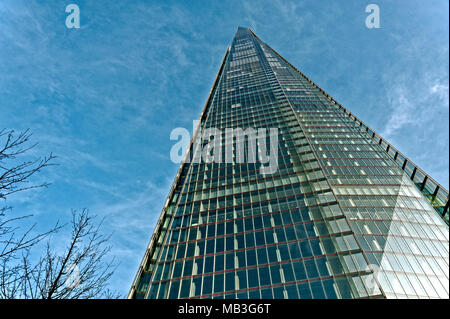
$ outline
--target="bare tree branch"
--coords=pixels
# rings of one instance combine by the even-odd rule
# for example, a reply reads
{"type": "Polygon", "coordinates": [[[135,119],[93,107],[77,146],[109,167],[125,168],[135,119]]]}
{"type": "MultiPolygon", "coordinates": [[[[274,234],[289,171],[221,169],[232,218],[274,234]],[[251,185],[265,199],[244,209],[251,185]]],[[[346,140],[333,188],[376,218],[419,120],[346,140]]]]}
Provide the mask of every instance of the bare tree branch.
{"type": "Polygon", "coordinates": [[[111,236],[100,235],[99,228],[101,223],[94,225],[95,217],[88,215],[88,210],[84,209],[80,214],[73,210],[72,229],[72,234],[66,249],[61,253],[54,253],[49,239],[45,253],[34,266],[30,266],[29,256],[23,256],[21,276],[14,281],[14,285],[9,290],[9,297],[15,298],[64,299],[77,299],[106,298],[119,297],[106,289],[110,279],[116,268],[113,258],[110,262],[103,262],[104,257],[110,252],[111,247],[106,244],[111,236]]]}
{"type": "MultiPolygon", "coordinates": [[[[35,147],[38,143],[30,144],[30,139],[32,135],[28,130],[17,134],[12,130],[2,129],[0,132],[0,200],[6,200],[7,196],[18,192],[48,186],[48,183],[30,184],[32,176],[45,167],[52,165],[51,161],[55,158],[52,154],[46,157],[33,160],[22,161],[18,159],[19,155],[22,156],[28,151],[35,147]]],[[[20,223],[32,216],[30,215],[11,217],[6,216],[12,212],[12,208],[6,205],[0,209],[0,262],[3,266],[3,279],[13,278],[4,273],[8,269],[16,269],[13,267],[5,267],[13,260],[20,259],[19,252],[30,248],[35,245],[51,233],[57,231],[60,227],[58,224],[53,228],[46,232],[39,234],[34,233],[36,223],[24,231],[21,230],[20,223]]]]}
{"type": "MultiPolygon", "coordinates": [[[[116,298],[120,296],[107,289],[109,281],[116,268],[114,259],[106,263],[104,259],[111,249],[107,244],[111,236],[101,235],[99,231],[102,221],[95,225],[95,216],[90,216],[86,208],[79,213],[72,211],[71,232],[70,239],[65,250],[57,253],[55,249],[51,244],[51,238],[47,241],[44,252],[38,260],[34,262],[32,251],[43,239],[59,231],[64,227],[57,222],[54,227],[43,233],[36,234],[35,230],[36,224],[23,231],[19,225],[32,215],[7,217],[11,212],[11,207],[7,206],[0,208],[0,298],[45,299],[116,298]]],[[[30,144],[31,133],[27,130],[16,135],[13,130],[2,129],[0,133],[0,200],[5,200],[8,195],[19,192],[49,186],[47,182],[35,184],[30,183],[32,177],[42,169],[52,165],[53,155],[33,160],[23,161],[17,159],[38,144],[30,144]]]]}
{"type": "Polygon", "coordinates": [[[43,187],[47,187],[49,183],[44,183],[32,185],[28,185],[30,177],[39,172],[45,167],[53,165],[56,165],[50,162],[56,157],[51,154],[45,157],[32,160],[19,162],[15,161],[16,157],[23,154],[35,147],[37,143],[29,145],[28,144],[32,135],[28,130],[22,132],[15,136],[13,130],[8,130],[4,129],[0,131],[0,142],[3,136],[6,140],[2,143],[4,147],[0,147],[0,199],[5,199],[7,195],[26,190],[43,187]],[[10,162],[12,166],[8,165],[10,162]]]}

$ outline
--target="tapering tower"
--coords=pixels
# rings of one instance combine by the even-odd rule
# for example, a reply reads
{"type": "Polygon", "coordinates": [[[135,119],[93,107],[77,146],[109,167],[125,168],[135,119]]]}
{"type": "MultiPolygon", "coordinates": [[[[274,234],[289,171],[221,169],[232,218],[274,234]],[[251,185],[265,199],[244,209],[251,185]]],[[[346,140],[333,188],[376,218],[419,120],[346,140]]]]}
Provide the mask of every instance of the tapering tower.
{"type": "Polygon", "coordinates": [[[448,192],[412,162],[261,40],[248,28],[238,28],[231,46],[227,50],[202,113],[185,159],[178,172],[130,292],[130,298],[408,298],[449,298],[449,258],[448,192]],[[212,129],[215,135],[214,146],[220,156],[206,161],[204,142],[210,140],[212,129]],[[263,132],[276,131],[275,135],[260,138],[260,128],[263,132]],[[234,129],[235,136],[226,136],[230,129],[234,129]],[[256,151],[255,144],[268,147],[256,151]],[[267,150],[271,161],[264,161],[267,150]],[[234,146],[241,141],[245,147],[234,146]],[[276,136],[276,146],[271,139],[276,136]]]}

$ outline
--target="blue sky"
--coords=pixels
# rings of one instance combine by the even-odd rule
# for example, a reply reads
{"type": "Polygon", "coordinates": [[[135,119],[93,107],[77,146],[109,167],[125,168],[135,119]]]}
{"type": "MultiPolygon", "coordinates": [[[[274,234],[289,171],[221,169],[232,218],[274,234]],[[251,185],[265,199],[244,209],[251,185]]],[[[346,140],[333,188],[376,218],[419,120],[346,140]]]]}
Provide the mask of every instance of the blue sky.
{"type": "Polygon", "coordinates": [[[0,5],[0,126],[20,131],[29,127],[39,145],[30,155],[41,156],[54,152],[60,165],[42,171],[34,180],[52,182],[50,188],[21,193],[7,199],[16,214],[33,214],[41,229],[47,228],[57,219],[68,221],[71,209],[89,208],[92,213],[105,218],[104,232],[112,232],[113,255],[121,262],[111,285],[124,294],[128,291],[178,167],[170,161],[170,131],[177,127],[191,128],[193,120],[198,118],[222,58],[238,26],[248,26],[260,37],[448,189],[449,181],[449,21],[447,0],[369,1],[296,0],[256,1],[111,1],[53,0],[49,1],[1,0],[0,5]],[[65,6],[75,2],[81,10],[81,29],[66,29],[65,6]],[[381,29],[367,29],[365,8],[371,2],[380,6],[381,29]]]}

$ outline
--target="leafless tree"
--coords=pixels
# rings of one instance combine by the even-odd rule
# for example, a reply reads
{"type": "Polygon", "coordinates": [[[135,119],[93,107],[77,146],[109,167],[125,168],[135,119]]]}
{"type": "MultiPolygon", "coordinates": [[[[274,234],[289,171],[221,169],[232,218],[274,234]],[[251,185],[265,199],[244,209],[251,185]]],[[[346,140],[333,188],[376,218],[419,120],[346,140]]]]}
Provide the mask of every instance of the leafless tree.
{"type": "Polygon", "coordinates": [[[30,139],[32,135],[28,130],[15,135],[13,130],[2,129],[0,132],[0,140],[5,139],[3,146],[0,150],[0,199],[5,199],[7,195],[21,191],[34,188],[45,187],[49,185],[48,183],[43,183],[35,185],[29,185],[31,176],[35,174],[45,167],[53,164],[49,163],[55,158],[51,153],[48,157],[40,158],[34,160],[18,162],[16,157],[25,153],[35,147],[37,143],[29,145],[30,139]],[[7,162],[12,162],[12,166],[7,165],[7,162]]]}
{"type": "MultiPolygon", "coordinates": [[[[104,258],[110,251],[111,247],[107,245],[110,236],[101,235],[99,228],[102,223],[95,224],[95,216],[90,216],[87,209],[83,209],[80,213],[72,210],[71,235],[65,250],[59,251],[53,246],[51,240],[64,227],[57,222],[54,227],[43,233],[35,234],[35,224],[25,230],[21,229],[20,222],[32,215],[12,216],[12,208],[6,205],[0,209],[0,298],[42,299],[119,298],[117,294],[110,292],[107,288],[110,279],[116,267],[113,260],[105,263],[104,258]],[[49,238],[44,249],[38,251],[40,257],[36,258],[36,248],[45,238],[49,238]]],[[[0,200],[5,200],[8,195],[19,192],[48,186],[48,183],[31,184],[30,178],[44,168],[53,164],[54,156],[51,154],[47,157],[23,161],[19,158],[38,144],[30,144],[31,133],[27,130],[16,135],[13,130],[0,130],[0,152],[0,200]]]]}
{"type": "MultiPolygon", "coordinates": [[[[32,160],[22,160],[17,157],[22,158],[25,153],[35,147],[37,144],[30,144],[31,133],[27,130],[18,134],[11,130],[1,129],[0,134],[0,200],[6,200],[7,196],[18,192],[42,187],[46,187],[50,184],[46,183],[31,184],[31,177],[47,166],[53,165],[52,161],[55,157],[51,154],[49,156],[32,160]]],[[[18,255],[23,250],[29,249],[51,233],[56,231],[61,227],[57,225],[48,231],[40,234],[34,234],[35,224],[23,231],[17,225],[25,219],[32,215],[10,216],[12,208],[6,205],[0,208],[0,267],[6,272],[6,265],[10,264],[11,260],[19,258],[18,255]]]]}
{"type": "Polygon", "coordinates": [[[90,216],[86,208],[79,213],[72,211],[71,231],[71,237],[65,249],[59,253],[52,247],[50,239],[47,243],[45,252],[34,265],[29,255],[23,255],[16,277],[12,278],[6,278],[6,283],[0,275],[0,287],[6,287],[0,293],[3,297],[10,298],[35,299],[80,299],[103,298],[115,298],[120,297],[107,289],[111,277],[116,267],[113,259],[107,263],[102,260],[110,251],[111,247],[107,245],[109,237],[100,233],[99,229],[101,222],[96,225],[94,221],[95,216],[90,216]]]}

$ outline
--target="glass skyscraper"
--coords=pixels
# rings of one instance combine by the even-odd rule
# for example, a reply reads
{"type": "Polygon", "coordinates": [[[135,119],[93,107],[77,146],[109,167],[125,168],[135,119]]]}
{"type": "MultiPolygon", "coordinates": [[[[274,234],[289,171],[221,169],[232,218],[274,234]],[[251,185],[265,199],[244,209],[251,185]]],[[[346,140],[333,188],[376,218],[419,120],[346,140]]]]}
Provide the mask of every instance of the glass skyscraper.
{"type": "MultiPolygon", "coordinates": [[[[200,118],[187,158],[180,167],[130,292],[129,298],[212,298],[216,299],[279,298],[449,298],[449,255],[448,192],[413,163],[261,40],[248,28],[238,28],[232,43],[226,53],[200,118]],[[206,128],[216,128],[222,132],[229,128],[274,128],[278,129],[277,170],[268,174],[261,174],[262,163],[220,161],[209,163],[191,161],[197,152],[194,141],[206,128]]],[[[233,154],[236,159],[238,149],[234,147],[233,154]]],[[[245,154],[251,153],[246,143],[245,154]]]]}

